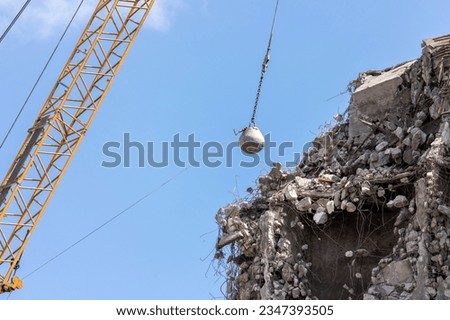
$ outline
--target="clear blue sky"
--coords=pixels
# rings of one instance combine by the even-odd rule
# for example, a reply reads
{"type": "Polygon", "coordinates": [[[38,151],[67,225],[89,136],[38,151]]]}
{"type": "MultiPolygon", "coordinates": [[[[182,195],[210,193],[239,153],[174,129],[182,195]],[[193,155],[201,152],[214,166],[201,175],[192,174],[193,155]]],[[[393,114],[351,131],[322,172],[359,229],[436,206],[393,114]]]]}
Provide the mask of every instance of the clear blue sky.
{"type": "MultiPolygon", "coordinates": [[[[181,171],[170,158],[166,168],[138,167],[137,156],[132,157],[131,168],[103,168],[101,162],[111,160],[102,153],[102,146],[109,141],[122,142],[124,133],[129,133],[132,140],[144,143],[153,141],[157,147],[178,133],[183,141],[192,133],[202,145],[214,140],[224,145],[235,140],[233,129],[239,129],[248,124],[276,0],[184,0],[168,1],[155,0],[158,4],[124,64],[88,133],[25,251],[18,274],[23,277],[149,192],[181,171]]],[[[236,151],[233,155],[233,166],[190,168],[162,188],[90,237],[24,280],[25,287],[11,295],[9,299],[208,299],[222,297],[220,289],[224,279],[216,275],[212,260],[217,231],[214,215],[219,208],[246,195],[245,189],[270,168],[263,163],[254,168],[242,168],[238,163],[246,158],[236,151]]],[[[319,127],[347,108],[348,94],[326,101],[345,89],[348,83],[362,71],[387,67],[419,56],[421,39],[449,33],[448,20],[450,5],[447,1],[330,1],[281,0],[272,49],[272,58],[263,88],[257,122],[260,128],[278,142],[291,141],[294,145],[280,161],[287,161],[320,131],[319,127]]],[[[0,89],[2,100],[2,113],[0,117],[0,138],[4,135],[53,48],[78,1],[31,1],[33,2],[0,46],[0,89]]],[[[0,171],[5,173],[55,81],[88,17],[90,0],[70,31],[6,144],[0,151],[0,171]]],[[[2,31],[21,5],[21,1],[0,0],[0,27],[2,31]]],[[[200,150],[195,157],[202,159],[200,150]]]]}

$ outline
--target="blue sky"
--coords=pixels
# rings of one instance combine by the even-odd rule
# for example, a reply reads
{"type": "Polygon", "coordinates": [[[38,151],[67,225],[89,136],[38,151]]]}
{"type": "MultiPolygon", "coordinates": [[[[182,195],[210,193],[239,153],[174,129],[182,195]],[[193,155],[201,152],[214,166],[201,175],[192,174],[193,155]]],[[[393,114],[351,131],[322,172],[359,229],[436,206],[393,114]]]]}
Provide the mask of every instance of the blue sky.
{"type": "MultiPolygon", "coordinates": [[[[236,140],[232,129],[242,129],[249,121],[271,22],[275,0],[156,0],[157,5],[131,51],[30,242],[22,259],[18,275],[25,276],[112,217],[183,170],[169,158],[169,165],[163,168],[139,167],[137,155],[132,153],[130,168],[104,168],[101,162],[111,160],[102,151],[104,144],[111,141],[122,142],[125,133],[140,143],[154,142],[157,152],[164,141],[170,142],[177,133],[185,142],[192,133],[202,145],[213,140],[224,146],[236,140]]],[[[244,168],[238,164],[247,158],[234,149],[231,166],[189,168],[143,201],[70,250],[25,279],[25,287],[11,295],[8,299],[209,299],[222,297],[221,289],[224,279],[216,274],[212,254],[218,232],[214,217],[219,208],[246,196],[246,187],[254,185],[258,175],[268,172],[269,167],[263,162],[253,168],[244,168]]],[[[448,15],[450,3],[443,1],[317,1],[281,0],[272,47],[272,57],[263,88],[257,122],[264,133],[270,133],[272,141],[293,143],[284,158],[273,156],[272,160],[287,161],[321,130],[320,126],[332,120],[334,114],[345,111],[349,95],[327,100],[346,89],[347,84],[364,70],[382,68],[419,57],[421,39],[448,33],[448,15]]],[[[33,1],[0,46],[0,90],[3,104],[0,120],[0,137],[3,137],[46,61],[77,3],[70,1],[33,1]]],[[[68,57],[96,1],[88,0],[66,37],[9,139],[0,152],[0,171],[5,173],[68,57]]],[[[0,0],[0,29],[4,29],[22,4],[17,1],[0,0]]],[[[202,151],[196,150],[196,159],[201,161],[202,151]]]]}

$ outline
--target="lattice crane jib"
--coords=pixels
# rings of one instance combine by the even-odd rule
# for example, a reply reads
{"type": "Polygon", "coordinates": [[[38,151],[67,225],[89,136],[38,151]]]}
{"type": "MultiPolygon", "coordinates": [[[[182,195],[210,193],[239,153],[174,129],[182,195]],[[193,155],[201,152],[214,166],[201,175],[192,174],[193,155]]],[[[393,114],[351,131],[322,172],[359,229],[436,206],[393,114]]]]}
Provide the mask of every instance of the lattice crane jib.
{"type": "Polygon", "coordinates": [[[97,6],[50,94],[32,127],[28,130],[28,134],[23,144],[0,186],[0,293],[12,291],[21,287],[23,282],[14,274],[28,240],[35,229],[47,205],[92,121],[108,90],[152,7],[155,0],[101,0],[97,6]]]}

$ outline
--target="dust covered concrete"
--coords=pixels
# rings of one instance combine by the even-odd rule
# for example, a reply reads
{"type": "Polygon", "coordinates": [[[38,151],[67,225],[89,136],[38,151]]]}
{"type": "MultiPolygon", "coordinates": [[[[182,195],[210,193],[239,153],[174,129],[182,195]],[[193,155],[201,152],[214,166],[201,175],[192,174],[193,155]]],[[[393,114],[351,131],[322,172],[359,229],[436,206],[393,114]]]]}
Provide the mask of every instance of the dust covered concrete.
{"type": "Polygon", "coordinates": [[[226,298],[231,299],[450,299],[450,190],[449,186],[450,170],[450,35],[424,40],[421,58],[383,70],[373,70],[362,73],[351,84],[352,96],[347,114],[337,116],[336,126],[316,138],[294,172],[285,170],[276,162],[269,174],[259,177],[257,189],[251,191],[250,200],[233,203],[219,210],[216,216],[220,231],[216,247],[216,258],[224,265],[226,276],[226,298]]]}

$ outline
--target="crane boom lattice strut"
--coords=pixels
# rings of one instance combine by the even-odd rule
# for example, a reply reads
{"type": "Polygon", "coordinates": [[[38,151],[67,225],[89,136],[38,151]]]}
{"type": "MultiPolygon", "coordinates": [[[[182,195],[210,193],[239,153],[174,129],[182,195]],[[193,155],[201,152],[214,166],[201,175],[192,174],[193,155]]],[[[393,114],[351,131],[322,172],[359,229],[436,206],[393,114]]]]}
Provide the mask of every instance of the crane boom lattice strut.
{"type": "Polygon", "coordinates": [[[14,274],[27,242],[35,229],[53,194],[105,96],[145,20],[155,0],[101,0],[95,10],[36,120],[0,186],[0,293],[8,292],[21,287],[21,282],[14,274]]]}

